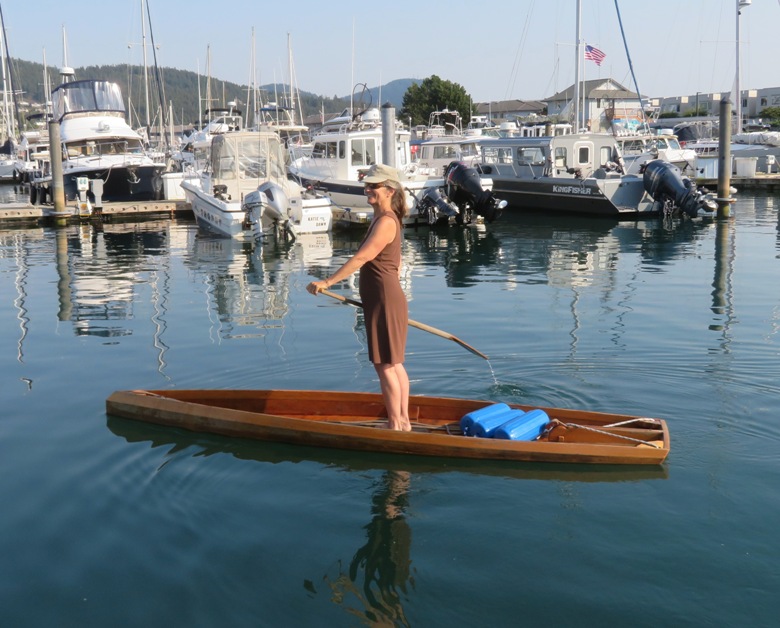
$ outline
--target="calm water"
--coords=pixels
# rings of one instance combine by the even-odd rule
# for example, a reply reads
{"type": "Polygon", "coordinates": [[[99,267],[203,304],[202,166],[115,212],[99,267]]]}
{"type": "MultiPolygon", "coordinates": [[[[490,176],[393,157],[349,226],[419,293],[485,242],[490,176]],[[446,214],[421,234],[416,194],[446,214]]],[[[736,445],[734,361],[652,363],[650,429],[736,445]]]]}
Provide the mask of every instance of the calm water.
{"type": "MultiPolygon", "coordinates": [[[[0,556],[0,626],[660,626],[775,626],[780,612],[778,457],[780,437],[780,232],[775,198],[741,196],[729,223],[620,223],[567,218],[509,217],[483,231],[408,232],[404,278],[412,318],[451,332],[491,356],[488,363],[444,339],[411,329],[407,364],[414,392],[661,416],[671,423],[672,453],[661,468],[502,464],[396,457],[267,444],[192,434],[105,416],[104,399],[117,388],[310,388],[374,391],[379,387],[367,359],[360,311],[303,290],[312,277],[323,276],[357,247],[357,237],[339,234],[252,249],[200,234],[190,221],[0,229],[0,355],[4,409],[0,423],[0,556]]],[[[357,290],[344,284],[338,291],[354,297],[357,290]]]]}

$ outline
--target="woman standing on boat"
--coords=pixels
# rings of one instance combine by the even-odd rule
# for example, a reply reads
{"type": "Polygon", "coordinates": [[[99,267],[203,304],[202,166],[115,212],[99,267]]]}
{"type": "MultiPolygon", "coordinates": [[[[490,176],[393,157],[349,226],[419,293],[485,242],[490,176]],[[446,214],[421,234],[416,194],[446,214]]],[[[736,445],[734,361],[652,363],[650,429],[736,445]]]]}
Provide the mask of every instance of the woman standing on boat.
{"type": "Polygon", "coordinates": [[[408,325],[408,304],[400,284],[401,245],[404,216],[408,213],[405,195],[397,169],[381,164],[374,164],[369,170],[363,181],[368,202],[374,210],[373,218],[366,235],[357,252],[328,278],[308,284],[307,290],[314,295],[360,270],[359,289],[364,311],[369,357],[378,374],[390,429],[405,431],[412,430],[408,414],[409,392],[409,378],[403,365],[408,325]]]}

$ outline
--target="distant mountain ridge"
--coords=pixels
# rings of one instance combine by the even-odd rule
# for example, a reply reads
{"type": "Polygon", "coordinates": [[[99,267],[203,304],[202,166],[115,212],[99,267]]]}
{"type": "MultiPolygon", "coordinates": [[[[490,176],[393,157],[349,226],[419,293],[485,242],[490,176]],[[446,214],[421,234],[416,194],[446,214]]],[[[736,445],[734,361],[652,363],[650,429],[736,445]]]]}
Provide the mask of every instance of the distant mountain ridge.
{"type": "MultiPolygon", "coordinates": [[[[191,124],[197,120],[199,109],[198,105],[199,81],[201,97],[205,99],[205,88],[206,78],[190,71],[164,67],[159,69],[166,104],[172,107],[176,124],[191,124]]],[[[144,119],[143,66],[110,65],[106,66],[88,66],[75,68],[75,79],[101,79],[118,83],[129,106],[129,116],[138,119],[144,119]]],[[[45,101],[43,83],[43,64],[11,58],[14,88],[19,100],[41,104],[45,101]]],[[[215,96],[209,104],[202,102],[200,110],[223,106],[232,101],[242,110],[246,109],[248,87],[211,77],[211,91],[215,96]]],[[[304,117],[319,113],[323,110],[327,113],[339,112],[350,105],[350,95],[341,98],[327,97],[299,90],[298,98],[304,117]]],[[[372,106],[378,106],[388,102],[400,110],[404,95],[409,86],[420,81],[415,79],[398,79],[384,85],[370,88],[372,106]]],[[[282,100],[289,87],[281,83],[259,86],[263,102],[282,100]]],[[[158,111],[159,93],[154,79],[157,74],[153,68],[149,68],[150,83],[149,88],[150,112],[158,111]]],[[[48,66],[52,84],[55,88],[59,83],[58,68],[48,66]]]]}

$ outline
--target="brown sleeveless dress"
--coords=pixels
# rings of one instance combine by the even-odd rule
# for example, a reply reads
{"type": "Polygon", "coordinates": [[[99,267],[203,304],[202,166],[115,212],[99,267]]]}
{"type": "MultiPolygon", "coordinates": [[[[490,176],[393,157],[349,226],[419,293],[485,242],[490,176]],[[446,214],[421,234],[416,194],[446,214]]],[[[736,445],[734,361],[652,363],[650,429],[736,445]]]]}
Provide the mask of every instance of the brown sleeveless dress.
{"type": "MultiPolygon", "coordinates": [[[[396,237],[374,259],[361,266],[359,277],[359,290],[363,306],[367,336],[369,360],[375,364],[396,364],[403,363],[408,329],[408,303],[400,285],[399,272],[401,256],[402,226],[395,213],[388,213],[397,221],[396,237]]],[[[373,223],[366,236],[372,231],[373,223]]]]}

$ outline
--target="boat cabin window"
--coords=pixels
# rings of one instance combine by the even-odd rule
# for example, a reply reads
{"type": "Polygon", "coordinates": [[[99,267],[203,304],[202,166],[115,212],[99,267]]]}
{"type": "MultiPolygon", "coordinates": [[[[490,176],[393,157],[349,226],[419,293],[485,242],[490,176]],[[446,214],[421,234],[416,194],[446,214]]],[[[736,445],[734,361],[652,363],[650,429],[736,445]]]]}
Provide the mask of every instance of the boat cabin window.
{"type": "Polygon", "coordinates": [[[478,146],[474,143],[469,143],[460,146],[461,158],[472,157],[478,155],[478,146]]]}
{"type": "Polygon", "coordinates": [[[545,157],[541,147],[519,147],[517,150],[517,158],[516,160],[518,165],[535,166],[543,166],[545,163],[545,157]]]}
{"type": "Polygon", "coordinates": [[[339,158],[343,159],[345,155],[345,142],[333,140],[334,141],[321,141],[315,142],[312,153],[312,157],[317,158],[335,159],[339,158]]]}
{"type": "Polygon", "coordinates": [[[577,151],[578,165],[586,165],[591,163],[591,151],[589,146],[580,146],[577,151]]]}
{"type": "Polygon", "coordinates": [[[626,140],[622,142],[622,151],[624,155],[638,155],[645,152],[645,148],[643,140],[626,140]]]}
{"type": "Polygon", "coordinates": [[[106,138],[105,140],[99,141],[92,140],[68,143],[66,146],[67,157],[71,158],[82,156],[95,156],[133,154],[142,154],[144,150],[140,139],[106,138]]]}
{"type": "Polygon", "coordinates": [[[351,141],[351,166],[369,166],[375,163],[376,147],[376,141],[373,139],[356,139],[351,141]]]}
{"type": "Polygon", "coordinates": [[[656,145],[658,149],[662,150],[666,150],[670,149],[675,150],[682,150],[678,140],[673,137],[664,137],[656,140],[656,145]]]}
{"type": "Polygon", "coordinates": [[[410,143],[407,141],[399,141],[397,147],[396,161],[396,165],[398,168],[402,168],[410,162],[411,158],[410,143]]]}
{"type": "Polygon", "coordinates": [[[502,147],[484,146],[482,149],[482,157],[483,163],[490,164],[512,164],[512,147],[502,147]]]}
{"type": "Polygon", "coordinates": [[[54,117],[59,120],[65,113],[88,111],[105,111],[125,113],[125,108],[120,89],[117,84],[105,81],[84,80],[64,84],[55,90],[52,94],[54,117]]]}
{"type": "Polygon", "coordinates": [[[433,159],[458,159],[458,149],[454,146],[433,146],[433,159]]]}
{"type": "Polygon", "coordinates": [[[567,162],[567,151],[565,147],[556,147],[554,160],[555,164],[555,168],[560,169],[565,169],[568,167],[567,162]]]}
{"type": "Polygon", "coordinates": [[[613,161],[612,156],[612,149],[607,146],[602,146],[600,149],[600,158],[599,162],[601,166],[605,165],[609,162],[613,161]]]}

